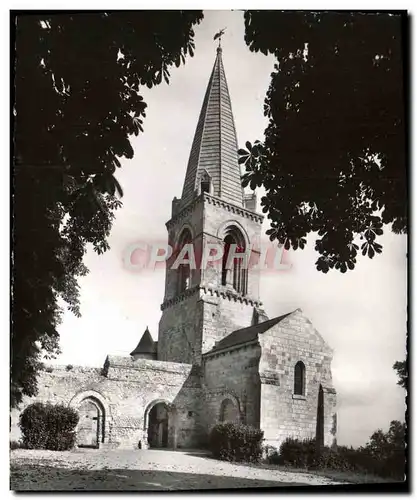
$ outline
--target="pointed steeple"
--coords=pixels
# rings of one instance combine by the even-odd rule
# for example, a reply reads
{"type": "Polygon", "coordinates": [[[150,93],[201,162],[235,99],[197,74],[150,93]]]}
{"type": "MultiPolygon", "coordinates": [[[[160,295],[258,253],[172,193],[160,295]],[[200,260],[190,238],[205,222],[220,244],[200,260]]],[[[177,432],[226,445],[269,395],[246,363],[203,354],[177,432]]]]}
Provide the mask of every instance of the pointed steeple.
{"type": "Polygon", "coordinates": [[[231,203],[241,206],[243,205],[243,191],[241,185],[241,179],[237,153],[238,148],[235,127],[228,88],[222,60],[222,49],[219,47],[204,99],[193,142],[186,173],[182,195],[182,204],[186,206],[200,191],[202,182],[210,180],[210,193],[231,203]]]}
{"type": "Polygon", "coordinates": [[[137,346],[130,354],[134,359],[143,358],[148,358],[152,359],[155,355],[155,343],[147,327],[141,338],[137,346]]]}

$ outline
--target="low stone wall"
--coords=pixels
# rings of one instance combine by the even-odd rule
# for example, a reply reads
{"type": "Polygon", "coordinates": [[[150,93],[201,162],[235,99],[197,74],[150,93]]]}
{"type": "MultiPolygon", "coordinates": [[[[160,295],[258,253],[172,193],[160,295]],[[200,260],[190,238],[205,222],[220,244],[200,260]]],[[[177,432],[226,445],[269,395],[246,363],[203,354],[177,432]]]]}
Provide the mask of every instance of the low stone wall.
{"type": "Polygon", "coordinates": [[[199,375],[192,372],[192,366],[183,364],[140,359],[134,361],[129,358],[114,356],[108,356],[103,368],[48,366],[39,375],[38,385],[39,391],[35,398],[25,398],[20,408],[11,412],[11,439],[16,440],[20,439],[20,430],[18,426],[19,415],[25,406],[36,401],[58,403],[78,407],[83,400],[90,398],[97,402],[102,409],[105,418],[104,443],[125,448],[137,448],[140,442],[146,448],[147,434],[145,426],[145,412],[149,410],[155,402],[163,402],[171,405],[175,409],[176,421],[177,443],[179,447],[193,446],[199,438],[198,433],[202,431],[196,423],[199,419],[201,411],[201,387],[199,375]]]}

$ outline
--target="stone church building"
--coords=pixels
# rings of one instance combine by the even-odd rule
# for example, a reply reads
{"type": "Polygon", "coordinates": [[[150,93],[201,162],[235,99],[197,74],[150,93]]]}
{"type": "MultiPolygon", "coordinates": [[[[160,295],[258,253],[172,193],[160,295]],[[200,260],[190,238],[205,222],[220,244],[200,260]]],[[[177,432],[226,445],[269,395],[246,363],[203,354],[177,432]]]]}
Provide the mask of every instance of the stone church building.
{"type": "MultiPolygon", "coordinates": [[[[317,436],[322,443],[330,446],[336,438],[336,393],[333,387],[331,371],[332,351],[300,309],[270,319],[262,307],[259,295],[259,271],[244,268],[236,258],[230,270],[224,265],[193,269],[186,265],[171,270],[168,261],[158,338],[155,342],[147,329],[129,357],[108,355],[102,368],[48,366],[40,373],[38,397],[25,400],[20,410],[12,412],[12,438],[18,438],[18,416],[23,407],[33,401],[60,403],[76,408],[80,415],[77,433],[77,445],[114,448],[145,448],[149,447],[194,448],[205,446],[211,428],[216,422],[235,421],[259,427],[264,431],[265,443],[277,447],[286,437],[311,438],[317,436]]],[[[176,249],[190,243],[199,250],[209,243],[220,243],[227,249],[234,243],[244,250],[260,240],[263,216],[256,213],[256,196],[244,194],[237,157],[238,146],[230,99],[222,59],[222,51],[219,47],[202,106],[189,159],[181,199],[173,198],[171,217],[166,224],[169,244],[176,249]]]]}

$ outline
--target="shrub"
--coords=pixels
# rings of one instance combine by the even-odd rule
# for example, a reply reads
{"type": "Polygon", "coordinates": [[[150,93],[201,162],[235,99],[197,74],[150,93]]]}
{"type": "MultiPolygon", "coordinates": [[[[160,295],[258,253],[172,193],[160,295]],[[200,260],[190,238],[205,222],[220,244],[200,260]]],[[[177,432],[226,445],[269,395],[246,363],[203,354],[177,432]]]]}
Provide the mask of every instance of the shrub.
{"type": "Polygon", "coordinates": [[[316,460],[317,451],[315,439],[310,439],[300,440],[292,438],[288,438],[280,445],[279,456],[274,456],[275,463],[280,463],[283,465],[287,465],[297,467],[302,467],[304,468],[312,466],[316,460]]]}
{"type": "Polygon", "coordinates": [[[209,441],[209,448],[215,458],[231,461],[239,461],[252,462],[259,461],[262,455],[262,451],[263,431],[254,427],[235,423],[221,423],[214,426],[210,434],[209,441]]]}
{"type": "Polygon", "coordinates": [[[384,478],[391,478],[403,481],[405,472],[405,446],[401,440],[402,429],[392,423],[391,434],[398,437],[390,440],[384,438],[382,431],[373,434],[371,441],[367,446],[356,449],[344,446],[335,446],[334,448],[324,447],[318,450],[314,439],[308,440],[302,440],[287,438],[281,445],[279,453],[272,453],[266,460],[272,464],[315,469],[329,469],[341,471],[351,471],[370,474],[384,478]]]}
{"type": "Polygon", "coordinates": [[[48,403],[34,403],[26,407],[20,416],[19,423],[23,437],[23,447],[30,449],[46,449],[60,451],[71,449],[75,443],[75,428],[79,419],[77,412],[72,408],[62,405],[55,405],[48,403]]]}
{"type": "Polygon", "coordinates": [[[72,364],[69,364],[66,366],[66,370],[69,371],[73,369],[73,365],[72,364]]]}
{"type": "Polygon", "coordinates": [[[334,449],[327,447],[323,447],[314,459],[311,465],[312,468],[327,469],[342,471],[353,471],[358,470],[357,459],[358,451],[352,449],[352,452],[343,452],[336,447],[334,449]]]}
{"type": "Polygon", "coordinates": [[[278,451],[276,447],[269,445],[265,445],[263,448],[263,455],[267,460],[271,457],[277,455],[278,455],[278,451]]]}
{"type": "Polygon", "coordinates": [[[14,450],[24,448],[23,443],[20,441],[13,440],[11,441],[10,442],[10,450],[14,450]]]}

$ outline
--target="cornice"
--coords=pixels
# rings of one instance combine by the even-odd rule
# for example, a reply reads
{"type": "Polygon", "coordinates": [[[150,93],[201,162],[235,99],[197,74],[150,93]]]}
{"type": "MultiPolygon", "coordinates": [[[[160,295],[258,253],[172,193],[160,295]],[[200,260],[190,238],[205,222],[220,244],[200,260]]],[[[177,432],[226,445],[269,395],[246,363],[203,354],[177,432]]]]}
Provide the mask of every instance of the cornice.
{"type": "Polygon", "coordinates": [[[200,291],[211,296],[215,296],[227,300],[241,303],[255,307],[259,307],[262,306],[262,302],[245,295],[240,294],[234,290],[222,288],[218,288],[202,285],[197,285],[170,299],[164,301],[161,305],[161,309],[162,311],[179,303],[192,296],[200,291]]]}
{"type": "Polygon", "coordinates": [[[264,216],[240,206],[224,200],[208,193],[202,193],[196,197],[169,220],[165,223],[168,230],[169,230],[179,223],[193,211],[196,205],[202,201],[209,204],[220,207],[229,212],[259,223],[263,223],[264,216]]]}

